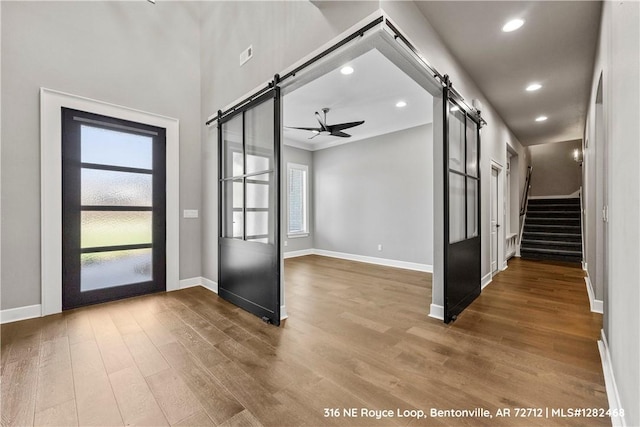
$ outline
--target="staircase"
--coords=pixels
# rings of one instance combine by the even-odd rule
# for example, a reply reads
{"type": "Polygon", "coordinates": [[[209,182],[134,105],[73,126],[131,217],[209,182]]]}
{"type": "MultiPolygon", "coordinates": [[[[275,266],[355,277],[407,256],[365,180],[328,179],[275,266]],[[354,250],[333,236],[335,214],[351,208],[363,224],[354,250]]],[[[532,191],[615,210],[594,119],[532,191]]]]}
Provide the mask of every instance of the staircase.
{"type": "Polygon", "coordinates": [[[520,250],[521,257],[525,259],[536,259],[575,262],[582,262],[581,211],[580,198],[567,198],[565,199],[529,199],[520,250]]]}

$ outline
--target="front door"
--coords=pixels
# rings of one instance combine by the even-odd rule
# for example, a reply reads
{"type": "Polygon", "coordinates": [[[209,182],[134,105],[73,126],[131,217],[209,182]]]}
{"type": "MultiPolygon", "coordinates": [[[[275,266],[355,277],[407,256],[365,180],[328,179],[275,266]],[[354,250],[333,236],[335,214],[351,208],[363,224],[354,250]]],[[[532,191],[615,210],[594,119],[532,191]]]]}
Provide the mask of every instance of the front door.
{"type": "Polygon", "coordinates": [[[280,132],[281,128],[280,113],[280,89],[274,86],[256,99],[224,116],[219,117],[218,124],[219,158],[219,271],[218,286],[221,297],[275,325],[280,325],[280,132]]]}
{"type": "Polygon", "coordinates": [[[63,229],[62,244],[63,266],[63,310],[136,295],[165,290],[166,263],[165,240],[166,227],[165,184],[165,129],[70,109],[62,108],[62,167],[63,229]]]}

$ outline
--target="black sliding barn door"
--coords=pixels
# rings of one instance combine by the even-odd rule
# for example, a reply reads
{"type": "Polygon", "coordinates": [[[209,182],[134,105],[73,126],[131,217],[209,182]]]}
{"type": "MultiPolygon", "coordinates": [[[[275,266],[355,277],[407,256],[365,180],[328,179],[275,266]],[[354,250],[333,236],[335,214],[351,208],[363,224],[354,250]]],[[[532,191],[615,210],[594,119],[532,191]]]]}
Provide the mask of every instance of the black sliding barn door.
{"type": "Polygon", "coordinates": [[[280,132],[281,128],[280,105],[280,91],[278,87],[273,87],[257,98],[218,119],[219,160],[219,296],[275,325],[280,325],[280,132]]]}
{"type": "Polygon", "coordinates": [[[444,235],[445,254],[444,259],[444,322],[448,323],[456,318],[481,292],[481,247],[480,224],[480,152],[479,148],[480,134],[479,118],[469,113],[454,100],[449,89],[444,88],[444,177],[445,189],[444,193],[445,205],[444,218],[445,222],[444,235]]]}

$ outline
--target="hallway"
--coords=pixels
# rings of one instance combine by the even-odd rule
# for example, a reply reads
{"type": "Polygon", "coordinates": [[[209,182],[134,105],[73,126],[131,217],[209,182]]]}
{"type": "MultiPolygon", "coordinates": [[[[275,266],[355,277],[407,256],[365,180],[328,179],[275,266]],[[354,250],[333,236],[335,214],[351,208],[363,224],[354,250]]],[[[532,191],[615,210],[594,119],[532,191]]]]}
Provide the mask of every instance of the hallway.
{"type": "Polygon", "coordinates": [[[455,323],[448,325],[426,316],[431,291],[430,274],[316,256],[287,259],[286,265],[288,319],[280,329],[261,323],[258,319],[199,287],[135,298],[2,326],[2,425],[54,424],[253,425],[610,425],[607,418],[514,418],[513,408],[608,408],[596,341],[602,316],[590,313],[581,269],[561,265],[512,259],[507,270],[499,274],[455,323]],[[360,408],[379,409],[472,409],[480,407],[494,412],[499,408],[512,408],[512,416],[503,418],[361,418],[360,408]],[[341,408],[358,408],[358,418],[344,418],[341,408]],[[324,417],[324,408],[340,408],[341,417],[324,417]]]}

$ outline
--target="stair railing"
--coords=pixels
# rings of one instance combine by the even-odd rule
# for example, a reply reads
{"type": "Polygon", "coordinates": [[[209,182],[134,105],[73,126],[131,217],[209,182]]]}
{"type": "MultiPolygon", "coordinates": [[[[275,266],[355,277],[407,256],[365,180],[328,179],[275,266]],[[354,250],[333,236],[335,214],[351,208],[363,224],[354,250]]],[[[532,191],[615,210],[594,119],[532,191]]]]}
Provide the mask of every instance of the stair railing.
{"type": "Polygon", "coordinates": [[[520,257],[521,244],[524,228],[528,206],[529,194],[531,186],[532,166],[528,166],[527,171],[523,193],[520,205],[520,228],[518,236],[516,251],[516,256],[520,257]]]}
{"type": "Polygon", "coordinates": [[[523,196],[521,200],[520,207],[520,216],[525,216],[528,204],[529,193],[531,185],[532,166],[528,166],[527,171],[525,183],[525,187],[523,192],[523,196]]]}

